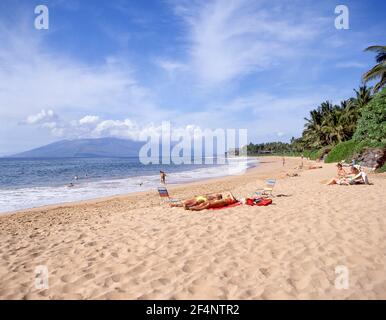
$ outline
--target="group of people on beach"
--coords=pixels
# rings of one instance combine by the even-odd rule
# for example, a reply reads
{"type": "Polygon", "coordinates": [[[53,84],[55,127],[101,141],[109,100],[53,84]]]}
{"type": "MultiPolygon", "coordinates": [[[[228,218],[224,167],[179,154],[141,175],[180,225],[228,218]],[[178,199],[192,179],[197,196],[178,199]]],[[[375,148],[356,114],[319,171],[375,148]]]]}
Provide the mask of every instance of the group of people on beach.
{"type": "MultiPolygon", "coordinates": [[[[186,200],[178,203],[171,204],[172,207],[182,207],[186,210],[196,211],[200,211],[206,209],[212,209],[225,207],[239,202],[233,195],[231,192],[227,192],[223,195],[218,193],[201,196],[197,196],[191,199],[186,200]]],[[[337,176],[328,181],[327,185],[334,185],[332,184],[343,185],[370,184],[367,174],[362,170],[361,166],[353,164],[350,166],[350,170],[349,174],[343,167],[343,165],[341,162],[337,164],[337,176]]],[[[322,168],[322,164],[317,163],[309,167],[309,169],[317,169],[322,168]]],[[[285,161],[283,156],[283,165],[284,167],[285,161]]],[[[301,167],[303,167],[303,156],[302,161],[301,167]]]]}
{"type": "Polygon", "coordinates": [[[341,185],[367,184],[369,184],[369,181],[367,175],[362,169],[359,165],[352,164],[350,167],[350,173],[347,173],[345,169],[343,168],[343,164],[338,162],[337,167],[337,176],[328,181],[327,185],[332,185],[336,184],[341,185]]]}

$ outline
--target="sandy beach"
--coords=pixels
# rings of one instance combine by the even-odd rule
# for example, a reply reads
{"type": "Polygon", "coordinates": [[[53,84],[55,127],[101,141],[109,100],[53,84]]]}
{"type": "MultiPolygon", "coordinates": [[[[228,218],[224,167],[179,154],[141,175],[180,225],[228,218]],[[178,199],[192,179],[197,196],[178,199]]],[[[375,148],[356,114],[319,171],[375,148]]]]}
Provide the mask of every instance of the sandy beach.
{"type": "Polygon", "coordinates": [[[250,197],[258,187],[263,187],[265,178],[277,178],[272,205],[265,207],[240,206],[216,211],[191,212],[161,204],[156,191],[42,208],[0,216],[0,299],[386,299],[386,178],[384,174],[369,175],[371,185],[341,186],[328,186],[324,183],[335,175],[336,167],[332,164],[323,164],[323,169],[309,170],[294,170],[301,160],[297,158],[287,158],[284,168],[280,158],[264,157],[258,167],[250,170],[244,175],[193,183],[169,188],[170,196],[184,199],[198,194],[231,191],[237,197],[250,197]],[[46,266],[49,275],[48,289],[36,289],[35,284],[35,270],[36,266],[46,266]],[[340,265],[348,270],[348,288],[342,288],[336,285],[340,265]],[[298,172],[299,177],[287,177],[286,173],[298,172]]]}

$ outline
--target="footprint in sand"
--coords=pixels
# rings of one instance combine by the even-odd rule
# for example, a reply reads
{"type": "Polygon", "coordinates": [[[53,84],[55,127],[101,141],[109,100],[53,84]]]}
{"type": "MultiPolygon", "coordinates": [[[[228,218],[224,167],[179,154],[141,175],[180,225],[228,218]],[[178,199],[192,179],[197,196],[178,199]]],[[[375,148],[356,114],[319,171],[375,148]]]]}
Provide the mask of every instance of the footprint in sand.
{"type": "Polygon", "coordinates": [[[270,276],[270,272],[268,268],[260,268],[259,270],[265,277],[269,277],[270,276]]]}
{"type": "Polygon", "coordinates": [[[72,282],[77,278],[73,275],[67,274],[62,276],[61,275],[60,280],[65,283],[70,283],[72,282]]]}
{"type": "Polygon", "coordinates": [[[114,275],[110,278],[115,282],[119,282],[121,278],[122,277],[118,274],[114,275]]]}
{"type": "Polygon", "coordinates": [[[94,279],[95,278],[95,274],[91,273],[87,273],[84,277],[85,278],[88,280],[94,279]]]}

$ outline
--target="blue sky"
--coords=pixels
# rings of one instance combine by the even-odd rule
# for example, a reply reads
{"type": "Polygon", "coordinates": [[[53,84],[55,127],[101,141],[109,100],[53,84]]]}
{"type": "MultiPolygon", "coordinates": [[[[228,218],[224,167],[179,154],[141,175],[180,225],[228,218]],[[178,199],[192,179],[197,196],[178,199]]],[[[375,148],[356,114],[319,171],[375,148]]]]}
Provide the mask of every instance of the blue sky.
{"type": "Polygon", "coordinates": [[[61,139],[72,138],[113,136],[137,139],[139,133],[157,131],[163,120],[171,121],[174,128],[183,130],[196,127],[204,128],[248,128],[248,140],[253,142],[286,141],[301,134],[305,116],[322,101],[330,100],[336,103],[351,96],[360,83],[361,74],[374,64],[374,55],[362,52],[368,45],[386,43],[386,3],[382,0],[358,1],[310,1],[306,0],[284,1],[246,0],[234,1],[220,0],[214,1],[156,0],[138,1],[52,0],[26,1],[2,0],[0,6],[0,155],[15,153],[61,139]],[[40,4],[48,5],[49,13],[49,30],[34,29],[35,7],[40,4]],[[343,4],[349,8],[349,30],[335,29],[335,6],[343,4]]]}

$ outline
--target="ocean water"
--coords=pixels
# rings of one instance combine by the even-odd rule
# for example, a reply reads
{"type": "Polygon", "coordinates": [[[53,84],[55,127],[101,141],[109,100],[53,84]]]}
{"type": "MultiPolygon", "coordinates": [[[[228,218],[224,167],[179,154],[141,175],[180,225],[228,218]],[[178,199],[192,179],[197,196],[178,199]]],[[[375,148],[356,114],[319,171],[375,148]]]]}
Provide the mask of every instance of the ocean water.
{"type": "Polygon", "coordinates": [[[0,213],[41,206],[76,201],[149,190],[156,189],[160,184],[159,171],[164,170],[167,175],[166,179],[167,185],[186,183],[198,180],[218,177],[235,174],[241,174],[243,170],[256,165],[256,159],[236,158],[227,159],[225,164],[216,164],[218,159],[213,160],[215,164],[157,165],[144,165],[136,158],[83,158],[29,159],[0,158],[0,213]],[[69,186],[72,182],[73,186],[69,186]]]}

